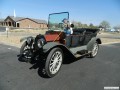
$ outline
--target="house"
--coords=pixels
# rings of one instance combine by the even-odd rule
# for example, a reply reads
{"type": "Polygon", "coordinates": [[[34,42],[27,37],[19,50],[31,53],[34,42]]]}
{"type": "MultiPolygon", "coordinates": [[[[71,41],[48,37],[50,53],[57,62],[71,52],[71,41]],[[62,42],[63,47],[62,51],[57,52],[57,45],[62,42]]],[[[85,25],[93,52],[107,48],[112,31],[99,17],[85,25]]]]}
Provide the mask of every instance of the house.
{"type": "Polygon", "coordinates": [[[4,21],[4,19],[0,19],[0,26],[2,26],[2,24],[4,21]]]}
{"type": "Polygon", "coordinates": [[[44,20],[30,18],[20,17],[8,16],[6,19],[2,20],[0,20],[0,24],[3,26],[13,27],[20,28],[47,28],[47,22],[44,20]]]}

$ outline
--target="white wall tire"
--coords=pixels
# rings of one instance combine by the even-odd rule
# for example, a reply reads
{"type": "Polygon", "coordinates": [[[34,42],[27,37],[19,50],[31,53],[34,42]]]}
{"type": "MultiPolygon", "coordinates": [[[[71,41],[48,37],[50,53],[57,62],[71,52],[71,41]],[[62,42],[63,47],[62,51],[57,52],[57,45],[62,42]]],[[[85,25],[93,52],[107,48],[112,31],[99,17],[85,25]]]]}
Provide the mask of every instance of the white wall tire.
{"type": "Polygon", "coordinates": [[[92,52],[90,53],[90,57],[93,58],[97,55],[99,48],[99,46],[97,42],[95,42],[93,46],[92,52]]]}
{"type": "Polygon", "coordinates": [[[59,71],[61,67],[63,60],[63,53],[61,49],[59,48],[56,48],[52,49],[48,55],[47,59],[46,60],[45,67],[46,75],[50,77],[52,77],[56,75],[59,71]]]}

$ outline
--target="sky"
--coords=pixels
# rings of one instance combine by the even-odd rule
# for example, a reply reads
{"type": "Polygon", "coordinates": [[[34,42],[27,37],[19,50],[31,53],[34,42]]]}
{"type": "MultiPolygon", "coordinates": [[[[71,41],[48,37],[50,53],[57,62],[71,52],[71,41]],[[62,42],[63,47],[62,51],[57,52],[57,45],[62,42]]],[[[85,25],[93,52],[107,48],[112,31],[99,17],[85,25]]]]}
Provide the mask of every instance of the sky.
{"type": "Polygon", "coordinates": [[[43,19],[47,20],[50,13],[65,12],[67,12],[66,11],[70,13],[70,21],[78,21],[82,23],[87,24],[93,23],[94,25],[98,25],[104,20],[108,21],[112,27],[118,25],[120,25],[120,0],[0,0],[0,18],[6,18],[8,15],[13,16],[14,14],[14,9],[16,13],[16,16],[22,17],[26,17],[39,19],[43,19]]]}

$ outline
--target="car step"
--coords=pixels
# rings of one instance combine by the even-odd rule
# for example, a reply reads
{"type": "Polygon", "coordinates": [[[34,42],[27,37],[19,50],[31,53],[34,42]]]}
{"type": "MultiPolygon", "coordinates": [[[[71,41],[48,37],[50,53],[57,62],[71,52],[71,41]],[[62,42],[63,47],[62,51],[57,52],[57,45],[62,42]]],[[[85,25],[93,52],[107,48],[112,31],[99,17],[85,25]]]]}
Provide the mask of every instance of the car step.
{"type": "Polygon", "coordinates": [[[85,52],[84,53],[82,52],[83,53],[79,52],[78,54],[78,52],[75,54],[73,55],[77,58],[78,58],[89,55],[91,52],[92,51],[89,51],[85,52]]]}
{"type": "Polygon", "coordinates": [[[77,51],[77,54],[81,54],[82,55],[88,53],[88,51],[86,50],[80,50],[82,51],[77,51]]]}
{"type": "Polygon", "coordinates": [[[77,58],[81,57],[83,55],[79,54],[75,54],[74,56],[77,58]]]}

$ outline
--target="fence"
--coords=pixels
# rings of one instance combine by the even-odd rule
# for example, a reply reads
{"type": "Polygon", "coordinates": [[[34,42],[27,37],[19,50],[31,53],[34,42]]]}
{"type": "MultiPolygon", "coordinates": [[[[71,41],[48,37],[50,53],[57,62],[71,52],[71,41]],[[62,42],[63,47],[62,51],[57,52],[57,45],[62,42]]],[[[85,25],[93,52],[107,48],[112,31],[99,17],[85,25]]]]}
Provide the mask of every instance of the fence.
{"type": "Polygon", "coordinates": [[[0,32],[5,32],[6,31],[6,27],[4,27],[0,26],[0,32]]]}
{"type": "Polygon", "coordinates": [[[6,43],[11,43],[15,45],[16,46],[20,46],[21,45],[20,40],[21,38],[31,36],[35,37],[36,35],[41,34],[46,34],[44,33],[48,30],[46,29],[41,29],[37,30],[33,29],[12,29],[14,30],[9,30],[4,32],[0,32],[0,42],[6,42],[4,43],[8,42],[6,43]]]}

